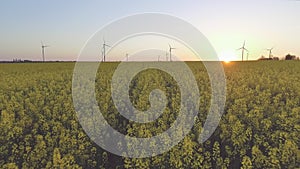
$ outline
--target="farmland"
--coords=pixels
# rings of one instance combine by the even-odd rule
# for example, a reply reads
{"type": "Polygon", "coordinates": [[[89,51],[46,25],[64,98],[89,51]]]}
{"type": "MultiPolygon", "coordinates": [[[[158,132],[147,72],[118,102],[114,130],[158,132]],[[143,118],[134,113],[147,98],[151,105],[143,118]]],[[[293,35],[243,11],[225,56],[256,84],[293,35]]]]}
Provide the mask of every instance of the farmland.
{"type": "MultiPolygon", "coordinates": [[[[0,64],[0,167],[7,168],[111,168],[248,168],[296,168],[300,166],[300,137],[300,61],[262,61],[260,62],[231,62],[223,65],[225,70],[227,87],[226,104],[223,116],[218,127],[212,136],[205,143],[199,144],[197,140],[200,133],[210,105],[211,91],[209,79],[204,66],[197,62],[187,62],[193,73],[198,85],[200,93],[200,105],[198,117],[194,126],[189,134],[178,144],[169,151],[154,157],[144,158],[135,158],[121,157],[110,153],[104,150],[92,141],[81,127],[72,102],[72,77],[75,63],[36,63],[0,64]]],[[[124,134],[134,137],[150,137],[161,133],[170,127],[178,115],[180,99],[180,90],[174,79],[164,72],[154,69],[143,71],[134,78],[129,93],[131,101],[136,108],[145,111],[150,107],[148,97],[151,90],[158,88],[166,93],[168,100],[168,106],[156,121],[143,124],[138,124],[128,120],[119,114],[111,99],[110,87],[111,79],[118,63],[102,63],[97,75],[96,82],[96,97],[103,116],[113,128],[124,134]]]]}

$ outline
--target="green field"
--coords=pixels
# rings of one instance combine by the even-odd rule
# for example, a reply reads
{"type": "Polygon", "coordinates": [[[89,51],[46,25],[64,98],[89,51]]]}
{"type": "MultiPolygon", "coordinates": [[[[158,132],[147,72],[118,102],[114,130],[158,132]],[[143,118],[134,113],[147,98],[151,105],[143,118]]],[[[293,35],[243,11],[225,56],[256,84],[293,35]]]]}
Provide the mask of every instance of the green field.
{"type": "MultiPolygon", "coordinates": [[[[300,168],[300,61],[262,61],[260,62],[232,62],[224,65],[227,83],[226,107],[219,126],[211,138],[202,144],[198,143],[197,139],[200,133],[210,105],[211,91],[208,75],[203,65],[197,62],[187,62],[198,84],[200,95],[200,105],[198,118],[191,132],[176,146],[169,151],[157,156],[149,158],[127,158],[118,156],[105,151],[91,140],[83,130],[78,121],[72,100],[72,76],[75,63],[40,63],[0,64],[0,168],[120,168],[244,168],[300,168]]],[[[97,75],[96,84],[96,95],[99,106],[109,124],[115,129],[124,134],[134,137],[150,137],[158,134],[168,129],[178,114],[181,92],[173,78],[167,73],[154,69],[141,72],[133,79],[129,93],[131,101],[137,109],[145,111],[151,106],[148,99],[150,91],[157,88],[165,91],[168,101],[167,107],[159,118],[153,122],[142,124],[133,122],[126,119],[118,113],[111,99],[110,86],[111,78],[118,63],[102,63],[97,75]]]]}

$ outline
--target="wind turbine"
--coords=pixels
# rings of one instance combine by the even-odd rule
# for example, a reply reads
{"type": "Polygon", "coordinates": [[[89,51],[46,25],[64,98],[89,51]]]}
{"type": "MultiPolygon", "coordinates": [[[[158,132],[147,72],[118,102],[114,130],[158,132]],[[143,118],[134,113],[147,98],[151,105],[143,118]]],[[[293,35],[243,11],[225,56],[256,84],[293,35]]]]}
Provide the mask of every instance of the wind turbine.
{"type": "Polygon", "coordinates": [[[103,53],[103,59],[102,57],[104,63],[106,60],[106,49],[105,51],[106,47],[112,47],[108,45],[107,45],[104,38],[103,39],[103,43],[102,47],[103,53]]]}
{"type": "Polygon", "coordinates": [[[275,48],[273,47],[269,49],[265,49],[268,51],[269,51],[269,59],[270,59],[272,55],[272,50],[275,48]]]}
{"type": "Polygon", "coordinates": [[[41,42],[42,54],[43,62],[45,62],[45,48],[48,47],[49,47],[49,46],[44,45],[42,41],[41,42]]]}
{"type": "Polygon", "coordinates": [[[129,56],[127,52],[126,54],[126,59],[127,63],[129,59],[129,56]]]}
{"type": "Polygon", "coordinates": [[[245,47],[246,40],[245,42],[244,40],[243,46],[240,48],[236,50],[242,50],[242,62],[244,59],[244,53],[245,49],[248,53],[248,51],[245,47]]]}
{"type": "Polygon", "coordinates": [[[172,61],[172,50],[177,48],[172,48],[170,44],[169,45],[169,49],[170,57],[170,61],[172,61]]]}
{"type": "Polygon", "coordinates": [[[158,55],[158,63],[160,60],[160,55],[158,55]]]}

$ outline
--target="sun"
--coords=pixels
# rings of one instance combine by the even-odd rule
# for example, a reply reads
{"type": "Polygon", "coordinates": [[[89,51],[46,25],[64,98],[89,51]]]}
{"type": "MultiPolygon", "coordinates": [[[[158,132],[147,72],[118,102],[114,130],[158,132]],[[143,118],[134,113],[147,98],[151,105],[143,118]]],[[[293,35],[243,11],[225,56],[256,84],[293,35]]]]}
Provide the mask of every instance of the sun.
{"type": "Polygon", "coordinates": [[[219,53],[219,57],[220,61],[224,61],[226,63],[230,63],[232,61],[237,60],[237,56],[234,51],[228,50],[224,51],[223,51],[219,53]]]}

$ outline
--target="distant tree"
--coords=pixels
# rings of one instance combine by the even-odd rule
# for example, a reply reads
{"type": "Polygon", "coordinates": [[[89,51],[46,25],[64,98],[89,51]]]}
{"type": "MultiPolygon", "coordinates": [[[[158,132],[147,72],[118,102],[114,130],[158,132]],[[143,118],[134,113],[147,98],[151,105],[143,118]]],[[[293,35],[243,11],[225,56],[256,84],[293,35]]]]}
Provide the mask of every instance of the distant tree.
{"type": "Polygon", "coordinates": [[[273,60],[273,58],[267,58],[262,55],[258,60],[273,60]]]}
{"type": "Polygon", "coordinates": [[[286,54],[285,60],[295,60],[297,58],[295,57],[297,56],[293,55],[288,54],[287,56],[286,54]]]}
{"type": "Polygon", "coordinates": [[[279,60],[279,58],[277,57],[273,57],[273,60],[279,60]]]}

